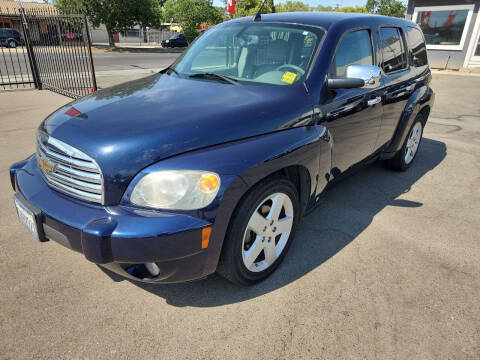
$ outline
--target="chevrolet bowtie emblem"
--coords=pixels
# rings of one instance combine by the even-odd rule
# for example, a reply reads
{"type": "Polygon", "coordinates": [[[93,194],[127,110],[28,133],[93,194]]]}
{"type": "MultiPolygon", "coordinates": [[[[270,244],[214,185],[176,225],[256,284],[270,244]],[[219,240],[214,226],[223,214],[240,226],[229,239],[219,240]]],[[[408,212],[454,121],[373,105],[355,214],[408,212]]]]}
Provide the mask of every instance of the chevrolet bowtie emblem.
{"type": "Polygon", "coordinates": [[[46,172],[52,172],[55,170],[56,166],[56,164],[45,158],[41,157],[39,159],[39,164],[43,171],[46,172]]]}

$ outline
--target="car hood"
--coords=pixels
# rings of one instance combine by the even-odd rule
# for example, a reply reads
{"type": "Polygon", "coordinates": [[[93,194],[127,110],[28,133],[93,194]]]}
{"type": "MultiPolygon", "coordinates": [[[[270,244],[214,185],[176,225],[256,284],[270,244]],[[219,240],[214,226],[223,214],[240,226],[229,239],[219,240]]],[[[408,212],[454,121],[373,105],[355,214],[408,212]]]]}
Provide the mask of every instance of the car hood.
{"type": "Polygon", "coordinates": [[[104,175],[106,203],[115,203],[120,199],[127,185],[136,173],[147,166],[170,156],[192,150],[276,131],[301,124],[310,114],[311,106],[303,85],[291,86],[235,85],[210,80],[185,78],[172,74],[158,74],[103,90],[61,108],[44,120],[40,127],[42,131],[83,151],[97,161],[104,175]]]}

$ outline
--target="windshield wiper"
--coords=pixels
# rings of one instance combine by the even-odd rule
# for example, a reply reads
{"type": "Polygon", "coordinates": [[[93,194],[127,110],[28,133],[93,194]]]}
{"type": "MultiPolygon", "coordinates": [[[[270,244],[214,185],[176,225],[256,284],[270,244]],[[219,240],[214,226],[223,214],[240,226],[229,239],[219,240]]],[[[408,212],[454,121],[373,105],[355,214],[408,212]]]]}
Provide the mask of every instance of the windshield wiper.
{"type": "Polygon", "coordinates": [[[175,73],[177,75],[179,75],[178,71],[176,71],[173,67],[169,66],[164,69],[159,72],[162,73],[166,73],[167,71],[171,71],[175,73]]]}
{"type": "Polygon", "coordinates": [[[219,79],[236,85],[238,84],[238,80],[228,76],[210,72],[206,72],[204,73],[200,73],[190,74],[189,77],[194,78],[204,78],[219,79]]]}

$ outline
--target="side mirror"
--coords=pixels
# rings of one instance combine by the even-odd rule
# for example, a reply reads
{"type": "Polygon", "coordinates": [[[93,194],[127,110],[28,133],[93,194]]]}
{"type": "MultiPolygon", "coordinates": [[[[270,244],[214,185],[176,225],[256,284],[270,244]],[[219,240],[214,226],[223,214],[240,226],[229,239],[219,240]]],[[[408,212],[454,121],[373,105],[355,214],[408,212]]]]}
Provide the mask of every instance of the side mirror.
{"type": "Polygon", "coordinates": [[[380,85],[381,73],[381,69],[377,66],[371,65],[356,64],[347,66],[346,75],[344,78],[337,78],[327,79],[328,87],[333,89],[346,88],[375,88],[380,85]]]}

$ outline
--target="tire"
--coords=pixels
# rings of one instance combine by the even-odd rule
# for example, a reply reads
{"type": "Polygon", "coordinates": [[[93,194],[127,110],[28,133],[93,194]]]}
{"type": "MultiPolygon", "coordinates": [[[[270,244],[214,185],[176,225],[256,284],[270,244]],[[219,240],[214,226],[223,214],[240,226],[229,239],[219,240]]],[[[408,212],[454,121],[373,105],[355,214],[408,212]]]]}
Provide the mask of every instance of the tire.
{"type": "Polygon", "coordinates": [[[300,215],[300,206],[298,193],[294,185],[287,178],[278,176],[264,180],[252,188],[237,207],[233,214],[223,247],[217,272],[229,281],[241,285],[249,285],[257,283],[268,277],[279,265],[285,256],[293,240],[300,215]]]}
{"type": "Polygon", "coordinates": [[[425,122],[424,115],[422,114],[418,114],[409,130],[408,134],[401,148],[392,159],[385,160],[387,167],[393,170],[398,171],[404,171],[408,169],[414,161],[418,152],[423,135],[423,130],[425,122]]]}
{"type": "Polygon", "coordinates": [[[12,48],[16,48],[17,46],[16,42],[14,40],[10,40],[9,42],[8,40],[8,47],[12,48]]]}

